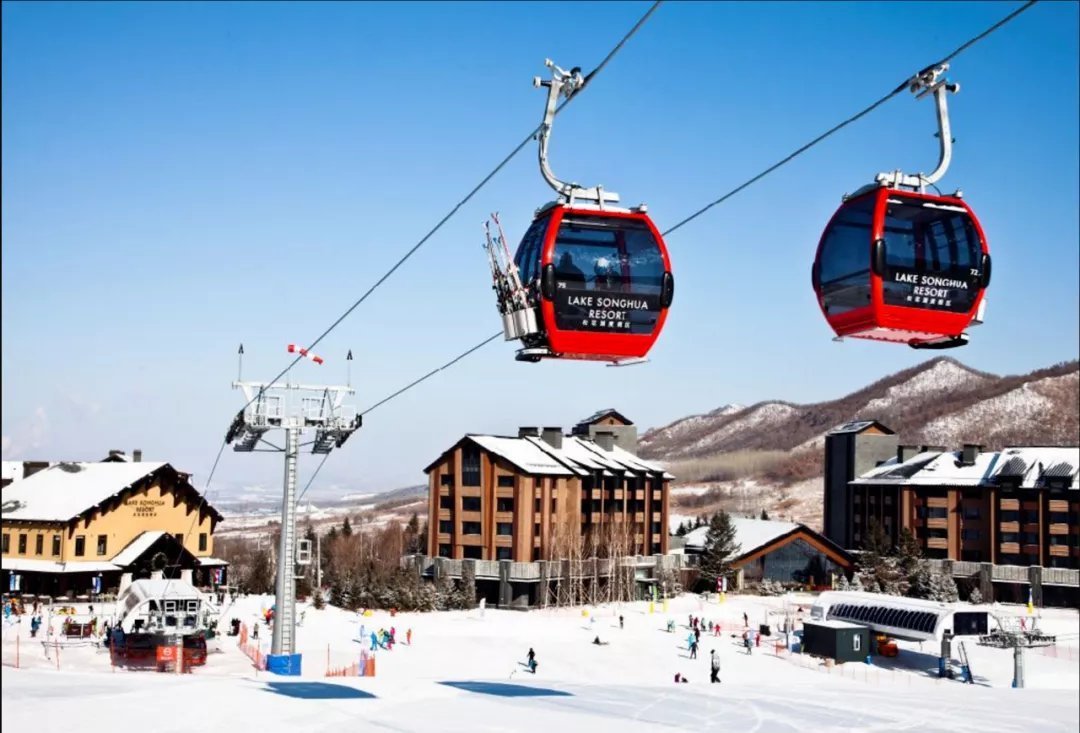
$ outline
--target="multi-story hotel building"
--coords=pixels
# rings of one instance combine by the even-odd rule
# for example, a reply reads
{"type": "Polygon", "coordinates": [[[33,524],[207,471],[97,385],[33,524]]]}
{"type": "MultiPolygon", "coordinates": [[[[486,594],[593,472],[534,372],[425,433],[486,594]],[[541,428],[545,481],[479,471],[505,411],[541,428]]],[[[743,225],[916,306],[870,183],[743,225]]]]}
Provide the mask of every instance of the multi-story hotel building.
{"type": "Polygon", "coordinates": [[[666,554],[668,547],[668,486],[673,477],[660,466],[640,458],[617,443],[630,445],[632,423],[612,410],[601,412],[578,424],[571,435],[564,435],[562,428],[521,428],[517,437],[467,434],[426,468],[429,484],[429,516],[428,553],[433,556],[460,559],[531,561],[561,559],[568,553],[594,554],[605,543],[618,543],[620,555],[666,554]]]}

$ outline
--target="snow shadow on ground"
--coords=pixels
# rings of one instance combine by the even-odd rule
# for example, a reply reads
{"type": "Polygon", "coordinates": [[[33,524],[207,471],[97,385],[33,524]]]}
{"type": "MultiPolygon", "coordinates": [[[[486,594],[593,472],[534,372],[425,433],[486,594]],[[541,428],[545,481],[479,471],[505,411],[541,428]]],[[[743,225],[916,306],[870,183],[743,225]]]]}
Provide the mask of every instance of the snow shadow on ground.
{"type": "Polygon", "coordinates": [[[320,682],[284,682],[272,681],[266,683],[266,690],[283,696],[302,699],[328,700],[333,699],[374,699],[376,696],[368,692],[347,686],[320,682]]]}
{"type": "Polygon", "coordinates": [[[502,697],[572,697],[571,693],[560,690],[522,685],[492,682],[474,681],[444,681],[439,684],[466,691],[502,697]]]}

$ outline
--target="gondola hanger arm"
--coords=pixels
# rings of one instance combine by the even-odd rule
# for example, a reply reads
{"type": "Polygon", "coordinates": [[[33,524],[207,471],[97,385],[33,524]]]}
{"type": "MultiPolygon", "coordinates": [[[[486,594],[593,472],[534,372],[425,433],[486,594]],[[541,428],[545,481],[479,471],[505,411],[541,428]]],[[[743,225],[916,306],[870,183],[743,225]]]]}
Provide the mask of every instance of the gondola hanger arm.
{"type": "Polygon", "coordinates": [[[551,168],[548,157],[548,149],[553,123],[556,114],[560,96],[568,100],[585,86],[586,80],[582,75],[579,66],[567,71],[558,66],[550,59],[545,59],[545,65],[552,70],[551,80],[544,80],[540,77],[534,77],[533,83],[535,88],[546,87],[548,91],[543,120],[537,135],[539,143],[538,148],[538,160],[543,178],[560,196],[572,204],[575,199],[594,201],[602,208],[605,203],[616,203],[620,200],[618,194],[604,190],[600,185],[590,188],[584,188],[577,184],[563,181],[556,177],[551,168]]]}
{"type": "Polygon", "coordinates": [[[924,192],[926,187],[934,184],[944,176],[951,162],[953,141],[947,106],[947,94],[960,92],[960,84],[951,82],[943,77],[949,67],[949,63],[941,63],[926,68],[915,75],[908,81],[908,88],[919,100],[929,94],[934,96],[938,126],[939,152],[939,161],[934,171],[928,174],[908,175],[899,170],[891,172],[878,174],[876,181],[891,188],[905,186],[924,192]]]}

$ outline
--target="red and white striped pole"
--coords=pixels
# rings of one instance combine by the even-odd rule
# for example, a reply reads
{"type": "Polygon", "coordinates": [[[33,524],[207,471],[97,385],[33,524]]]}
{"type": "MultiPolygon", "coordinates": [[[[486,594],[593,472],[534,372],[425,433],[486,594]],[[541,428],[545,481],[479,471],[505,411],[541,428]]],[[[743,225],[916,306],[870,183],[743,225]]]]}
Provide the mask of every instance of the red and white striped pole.
{"type": "Polygon", "coordinates": [[[306,349],[290,343],[287,348],[288,353],[297,353],[309,359],[317,364],[321,365],[324,361],[322,357],[312,354],[306,349]]]}

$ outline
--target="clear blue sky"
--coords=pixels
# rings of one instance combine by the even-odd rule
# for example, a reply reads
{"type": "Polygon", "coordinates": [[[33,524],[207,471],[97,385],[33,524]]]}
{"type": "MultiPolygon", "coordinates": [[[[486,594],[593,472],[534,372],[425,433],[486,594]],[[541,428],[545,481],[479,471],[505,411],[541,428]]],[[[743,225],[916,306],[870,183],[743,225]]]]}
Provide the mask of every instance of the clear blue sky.
{"type": "MultiPolygon", "coordinates": [[[[203,481],[240,396],[231,390],[238,343],[246,345],[245,376],[269,378],[287,363],[285,344],[312,340],[539,122],[544,95],[530,85],[546,57],[590,69],[649,6],[645,3],[471,4],[115,4],[7,3],[3,4],[2,279],[2,426],[5,458],[96,458],[110,448],[143,448],[148,458],[168,460],[203,481]]],[[[677,285],[671,316],[648,365],[616,370],[589,363],[516,364],[513,345],[498,342],[370,415],[363,430],[329,460],[319,487],[382,488],[420,482],[424,465],[465,432],[511,432],[518,424],[566,425],[598,408],[615,406],[646,428],[729,402],[828,400],[928,357],[903,347],[833,341],[810,290],[810,267],[821,230],[841,198],[884,169],[929,170],[937,159],[933,105],[904,94],[669,238],[677,285]]],[[[666,3],[556,124],[551,154],[556,173],[619,191],[627,203],[646,201],[661,230],[786,154],[1008,13],[1017,3],[768,3],[666,3]]],[[[1078,4],[1043,2],[957,59],[950,74],[963,88],[950,102],[957,147],[943,188],[961,187],[983,221],[995,262],[986,323],[956,356],[976,368],[1011,374],[1078,357],[1078,4]]],[[[550,199],[530,146],[317,349],[327,364],[299,366],[296,376],[326,382],[344,379],[344,353],[351,347],[359,405],[368,405],[500,328],[481,244],[481,222],[495,210],[516,242],[536,205],[550,199]]],[[[227,454],[214,481],[220,491],[280,482],[280,457],[227,454]]],[[[305,456],[302,481],[317,459],[305,456]]]]}

